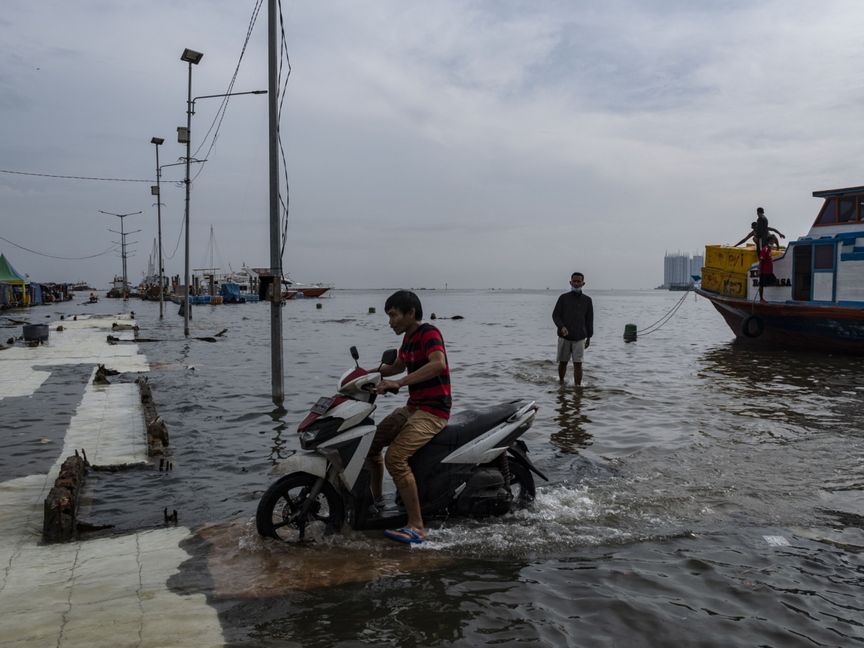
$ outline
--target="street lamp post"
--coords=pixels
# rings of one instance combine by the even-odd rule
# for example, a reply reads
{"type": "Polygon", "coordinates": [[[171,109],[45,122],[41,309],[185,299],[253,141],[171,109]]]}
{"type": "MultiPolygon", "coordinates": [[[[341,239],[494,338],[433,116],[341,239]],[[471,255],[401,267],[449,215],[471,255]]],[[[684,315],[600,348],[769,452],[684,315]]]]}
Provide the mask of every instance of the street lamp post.
{"type": "MultiPolygon", "coordinates": [[[[161,176],[161,172],[159,164],[159,146],[164,143],[164,138],[153,137],[150,142],[155,145],[156,157],[156,174],[157,183],[155,188],[155,192],[157,203],[158,245],[159,283],[159,314],[160,320],[164,318],[164,286],[163,271],[162,248],[161,211],[161,189],[160,184],[161,176]]],[[[151,193],[154,188],[151,186],[151,193]]]]}
{"type": "Polygon", "coordinates": [[[193,64],[198,64],[204,54],[186,48],[181,56],[181,60],[189,63],[189,68],[187,102],[187,124],[185,128],[178,126],[178,142],[186,144],[185,169],[185,264],[184,281],[185,285],[184,330],[184,336],[189,337],[189,319],[191,315],[191,309],[189,297],[190,273],[189,269],[190,247],[190,173],[191,155],[190,151],[191,145],[191,118],[195,111],[195,102],[200,99],[251,94],[264,94],[268,92],[263,90],[198,96],[193,98],[191,94],[191,70],[193,64]]]}
{"type": "MultiPolygon", "coordinates": [[[[192,101],[192,64],[197,65],[203,57],[202,53],[186,48],[181,55],[181,60],[188,63],[187,119],[185,135],[186,153],[185,178],[185,237],[184,294],[185,298],[184,309],[184,336],[189,337],[189,320],[191,312],[189,289],[190,278],[189,269],[190,245],[190,231],[189,227],[190,219],[189,211],[190,199],[190,157],[192,101]]],[[[183,140],[182,134],[178,128],[179,140],[183,140]]]]}

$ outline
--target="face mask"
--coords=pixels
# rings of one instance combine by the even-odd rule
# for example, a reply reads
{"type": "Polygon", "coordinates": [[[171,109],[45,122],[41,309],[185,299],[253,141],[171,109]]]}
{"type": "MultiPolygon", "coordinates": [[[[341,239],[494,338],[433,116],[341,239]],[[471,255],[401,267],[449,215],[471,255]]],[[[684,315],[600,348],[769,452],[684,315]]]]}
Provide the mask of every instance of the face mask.
{"type": "Polygon", "coordinates": [[[578,294],[581,294],[582,290],[581,288],[572,287],[571,285],[571,292],[578,294]]]}

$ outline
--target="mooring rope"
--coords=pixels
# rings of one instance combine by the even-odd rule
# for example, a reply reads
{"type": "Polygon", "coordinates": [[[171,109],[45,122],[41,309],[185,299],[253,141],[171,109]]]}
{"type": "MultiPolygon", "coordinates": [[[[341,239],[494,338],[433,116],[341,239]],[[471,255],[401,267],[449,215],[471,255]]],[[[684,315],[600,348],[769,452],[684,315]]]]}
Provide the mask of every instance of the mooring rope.
{"type": "Polygon", "coordinates": [[[642,336],[650,334],[657,331],[669,321],[681,307],[691,291],[687,290],[678,301],[665,315],[655,322],[643,329],[637,329],[637,334],[642,336]]]}

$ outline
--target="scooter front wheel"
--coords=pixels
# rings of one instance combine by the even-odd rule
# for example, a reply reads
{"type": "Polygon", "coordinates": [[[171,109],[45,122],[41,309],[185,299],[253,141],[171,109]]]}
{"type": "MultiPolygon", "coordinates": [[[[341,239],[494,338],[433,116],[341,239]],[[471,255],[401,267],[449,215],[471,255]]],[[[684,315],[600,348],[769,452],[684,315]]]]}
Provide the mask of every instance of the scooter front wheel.
{"type": "Polygon", "coordinates": [[[308,542],[336,532],[343,526],[344,510],[341,500],[333,487],[325,481],[315,497],[310,497],[319,478],[307,473],[293,473],[279,479],[266,490],[259,503],[256,514],[256,527],[260,535],[292,543],[308,542]]]}

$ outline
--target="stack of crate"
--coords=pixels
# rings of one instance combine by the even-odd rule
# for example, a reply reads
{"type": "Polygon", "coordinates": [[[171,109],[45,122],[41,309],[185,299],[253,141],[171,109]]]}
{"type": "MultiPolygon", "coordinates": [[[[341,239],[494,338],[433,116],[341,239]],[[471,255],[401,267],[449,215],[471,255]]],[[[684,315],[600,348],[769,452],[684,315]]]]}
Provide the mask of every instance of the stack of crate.
{"type": "Polygon", "coordinates": [[[731,297],[747,298],[748,274],[750,267],[757,262],[757,254],[755,246],[737,247],[718,245],[709,245],[705,247],[704,265],[702,269],[701,286],[703,290],[731,297]]]}

